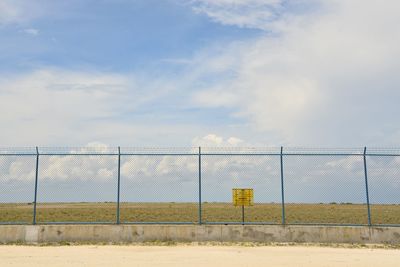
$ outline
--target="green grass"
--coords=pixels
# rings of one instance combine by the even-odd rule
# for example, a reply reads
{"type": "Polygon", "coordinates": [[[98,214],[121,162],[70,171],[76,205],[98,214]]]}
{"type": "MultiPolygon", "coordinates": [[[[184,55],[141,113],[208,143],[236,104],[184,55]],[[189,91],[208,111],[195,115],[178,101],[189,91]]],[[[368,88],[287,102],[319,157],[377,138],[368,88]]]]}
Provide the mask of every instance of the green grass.
{"type": "MultiPolygon", "coordinates": [[[[367,210],[366,205],[356,204],[286,204],[286,223],[327,223],[350,224],[367,224],[367,210]]],[[[115,222],[116,216],[116,203],[37,203],[37,222],[115,222]]],[[[172,203],[122,203],[120,212],[121,222],[198,222],[198,203],[172,203]]],[[[241,222],[241,207],[235,207],[230,203],[202,203],[203,222],[241,222]]],[[[245,220],[249,222],[260,222],[281,223],[281,204],[258,204],[245,208],[245,220]]],[[[17,222],[32,223],[33,204],[0,204],[0,222],[17,222]]],[[[400,205],[371,205],[372,224],[400,224],[400,205]]]]}

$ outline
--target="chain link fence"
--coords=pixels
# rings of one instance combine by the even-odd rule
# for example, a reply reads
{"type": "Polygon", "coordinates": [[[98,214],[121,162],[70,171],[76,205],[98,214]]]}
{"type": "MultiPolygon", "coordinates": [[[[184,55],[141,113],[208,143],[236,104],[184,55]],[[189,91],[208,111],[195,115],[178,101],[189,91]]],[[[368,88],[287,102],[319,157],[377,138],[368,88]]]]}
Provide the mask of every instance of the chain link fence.
{"type": "Polygon", "coordinates": [[[0,148],[0,224],[59,224],[63,223],[136,224],[162,223],[169,224],[294,224],[333,225],[375,225],[400,226],[400,149],[364,148],[346,149],[272,148],[127,148],[99,146],[95,147],[61,148],[0,148]],[[242,208],[232,205],[232,188],[251,188],[254,192],[254,205],[242,208]]]}

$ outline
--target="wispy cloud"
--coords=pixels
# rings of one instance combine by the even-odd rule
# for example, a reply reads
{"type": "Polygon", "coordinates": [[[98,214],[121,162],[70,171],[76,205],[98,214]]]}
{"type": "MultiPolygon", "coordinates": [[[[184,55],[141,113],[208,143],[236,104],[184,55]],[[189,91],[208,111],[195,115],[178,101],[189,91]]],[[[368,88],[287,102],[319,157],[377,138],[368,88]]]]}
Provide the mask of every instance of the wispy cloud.
{"type": "MultiPolygon", "coordinates": [[[[160,141],[159,135],[174,136],[180,141],[184,135],[188,144],[193,137],[214,133],[227,136],[237,136],[243,139],[273,143],[316,145],[353,145],[398,143],[400,132],[396,119],[400,114],[396,100],[400,97],[398,71],[400,62],[399,3],[393,0],[385,1],[384,5],[375,1],[347,0],[322,1],[318,0],[285,1],[281,0],[194,0],[185,12],[194,12],[223,25],[236,26],[241,33],[253,32],[251,36],[233,35],[238,38],[219,39],[219,32],[233,27],[219,27],[211,38],[214,42],[206,42],[200,50],[198,45],[189,53],[157,56],[159,48],[145,45],[138,46],[137,55],[146,59],[151,52],[155,55],[152,59],[163,67],[144,63],[130,64],[136,57],[120,58],[118,62],[101,54],[118,48],[107,50],[104,46],[90,54],[93,43],[87,41],[81,50],[74,50],[76,44],[73,38],[66,40],[64,34],[54,34],[59,45],[45,48],[43,43],[32,43],[35,53],[8,45],[5,51],[15,55],[8,57],[9,62],[17,62],[16,69],[23,65],[32,66],[30,71],[13,75],[2,75],[0,82],[0,108],[3,113],[0,122],[7,126],[0,134],[4,142],[11,144],[54,143],[58,140],[64,144],[67,136],[72,136],[68,143],[85,143],[105,135],[120,137],[119,133],[125,133],[125,140],[142,135],[147,144],[160,141]],[[80,70],[80,66],[88,64],[90,70],[103,69],[99,71],[80,70]],[[46,64],[61,65],[57,68],[47,67],[46,64]],[[198,117],[191,117],[193,109],[198,117]]],[[[29,25],[32,19],[50,15],[46,1],[11,0],[0,2],[0,23],[20,23],[27,34],[38,35],[42,25],[29,25]]],[[[87,5],[82,4],[79,14],[86,14],[87,5]]],[[[119,32],[116,39],[125,37],[126,32],[119,32]]],[[[35,42],[42,38],[25,38],[35,42]]],[[[193,44],[187,39],[187,47],[193,44]]],[[[65,28],[70,25],[61,23],[65,28]]],[[[72,6],[80,1],[73,1],[72,6]]]]}
{"type": "Polygon", "coordinates": [[[37,29],[32,28],[29,28],[25,29],[22,31],[29,35],[36,36],[39,34],[39,30],[37,29]]]}
{"type": "Polygon", "coordinates": [[[180,108],[184,108],[183,99],[178,101],[177,94],[182,98],[187,98],[178,83],[161,77],[152,80],[148,78],[138,77],[131,73],[102,72],[86,70],[71,70],[56,68],[43,68],[38,70],[19,74],[4,76],[0,79],[0,124],[7,125],[0,133],[0,138],[3,144],[14,146],[29,145],[65,145],[84,144],[94,140],[98,140],[116,145],[126,144],[131,145],[148,145],[172,143],[176,145],[183,144],[189,145],[193,136],[204,125],[192,125],[188,128],[188,123],[172,120],[180,108]]]}
{"type": "Polygon", "coordinates": [[[268,27],[268,23],[275,20],[280,14],[284,10],[282,5],[285,2],[282,0],[212,0],[195,0],[194,2],[193,10],[198,13],[205,14],[215,21],[227,25],[234,25],[242,27],[264,29],[268,27]]]}
{"type": "Polygon", "coordinates": [[[38,18],[42,16],[46,13],[46,5],[44,5],[42,0],[38,1],[20,0],[2,0],[0,3],[0,26],[13,23],[22,24],[34,19],[38,18]]]}
{"type": "MultiPolygon", "coordinates": [[[[134,80],[122,75],[111,73],[79,72],[51,69],[43,69],[30,73],[16,76],[1,80],[0,95],[1,124],[9,126],[1,134],[4,143],[13,143],[18,135],[19,143],[34,139],[41,142],[46,143],[42,138],[49,138],[52,134],[66,137],[73,132],[78,132],[85,127],[82,123],[89,124],[93,121],[111,117],[135,106],[135,101],[131,98],[126,96],[130,90],[135,90],[134,80]]],[[[134,92],[129,96],[135,96],[134,92]]]]}
{"type": "Polygon", "coordinates": [[[20,11],[19,11],[18,7],[12,4],[12,1],[6,1],[6,0],[0,2],[0,25],[3,24],[16,20],[16,19],[19,15],[20,11]]]}

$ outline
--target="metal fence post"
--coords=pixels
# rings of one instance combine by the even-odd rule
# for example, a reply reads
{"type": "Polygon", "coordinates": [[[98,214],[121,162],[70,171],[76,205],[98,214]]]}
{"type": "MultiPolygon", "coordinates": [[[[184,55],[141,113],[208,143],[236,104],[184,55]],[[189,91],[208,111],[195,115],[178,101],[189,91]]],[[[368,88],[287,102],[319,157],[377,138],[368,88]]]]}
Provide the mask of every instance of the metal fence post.
{"type": "Polygon", "coordinates": [[[202,187],[201,182],[201,147],[199,147],[198,150],[198,163],[199,169],[198,176],[199,182],[198,180],[199,190],[199,195],[198,212],[198,222],[200,226],[202,223],[202,195],[201,191],[202,187]]]}
{"type": "Polygon", "coordinates": [[[281,189],[282,207],[282,225],[284,225],[286,224],[285,211],[285,207],[284,190],[284,177],[283,160],[283,146],[281,146],[280,153],[280,165],[281,183],[281,189]]]}
{"type": "Polygon", "coordinates": [[[120,167],[121,157],[120,148],[118,145],[118,176],[117,195],[117,214],[116,223],[119,224],[120,224],[120,167]]]}
{"type": "Polygon", "coordinates": [[[37,202],[37,198],[38,180],[39,162],[39,151],[37,146],[36,149],[36,165],[35,178],[35,182],[34,199],[33,216],[33,220],[32,224],[34,225],[36,224],[36,220],[37,202]]]}
{"type": "Polygon", "coordinates": [[[364,163],[364,170],[365,178],[366,196],[367,203],[368,215],[368,225],[371,226],[371,216],[370,205],[369,194],[368,177],[367,166],[366,155],[367,147],[364,147],[363,159],[364,163]]]}

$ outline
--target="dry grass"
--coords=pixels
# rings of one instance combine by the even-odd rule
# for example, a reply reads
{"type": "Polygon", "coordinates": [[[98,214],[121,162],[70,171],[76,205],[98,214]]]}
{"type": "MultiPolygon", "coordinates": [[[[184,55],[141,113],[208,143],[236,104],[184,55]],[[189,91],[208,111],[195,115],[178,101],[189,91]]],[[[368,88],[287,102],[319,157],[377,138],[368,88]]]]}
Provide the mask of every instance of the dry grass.
{"type": "MultiPolygon", "coordinates": [[[[286,223],[327,223],[350,224],[367,224],[367,210],[366,205],[356,204],[286,204],[286,223]]],[[[38,203],[37,208],[37,223],[44,222],[115,222],[116,214],[116,203],[38,203]]],[[[121,203],[121,222],[198,222],[198,205],[194,203],[121,203]]],[[[203,203],[202,213],[204,222],[241,222],[241,207],[235,207],[230,203],[203,203]]],[[[251,222],[258,222],[281,223],[281,204],[257,204],[245,209],[245,220],[251,222]]],[[[32,223],[33,204],[0,204],[0,222],[17,222],[32,223]]],[[[400,205],[372,205],[371,210],[373,224],[400,224],[400,205]]]]}

